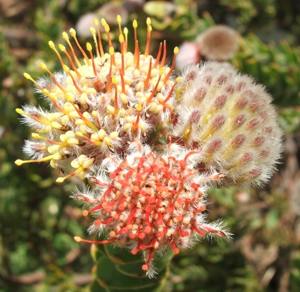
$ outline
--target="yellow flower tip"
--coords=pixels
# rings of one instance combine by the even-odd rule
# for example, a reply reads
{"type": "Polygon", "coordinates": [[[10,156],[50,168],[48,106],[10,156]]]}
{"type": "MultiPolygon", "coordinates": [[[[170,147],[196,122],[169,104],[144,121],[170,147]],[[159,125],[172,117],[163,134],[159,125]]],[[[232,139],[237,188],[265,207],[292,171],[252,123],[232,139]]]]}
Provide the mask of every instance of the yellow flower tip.
{"type": "Polygon", "coordinates": [[[104,28],[106,33],[110,32],[110,28],[108,24],[106,24],[106,26],[104,28]]]}
{"type": "Polygon", "coordinates": [[[63,31],[62,36],[65,41],[69,41],[69,37],[67,33],[65,31],[64,33],[63,31]]]}
{"type": "Polygon", "coordinates": [[[66,49],[64,45],[63,44],[59,44],[58,46],[59,48],[62,52],[66,51],[66,49]]]}
{"type": "Polygon", "coordinates": [[[90,31],[92,35],[92,36],[96,35],[96,31],[94,27],[90,27],[90,31]]]}
{"type": "Polygon", "coordinates": [[[31,75],[29,73],[25,72],[23,74],[24,78],[33,82],[35,82],[31,75]]]}
{"type": "Polygon", "coordinates": [[[46,96],[50,96],[50,94],[49,90],[45,89],[42,89],[42,93],[46,96]]]}
{"type": "Polygon", "coordinates": [[[146,21],[147,27],[147,31],[150,32],[152,31],[151,18],[149,17],[147,17],[146,21]]]}
{"type": "Polygon", "coordinates": [[[87,42],[86,45],[86,47],[87,51],[92,52],[92,47],[91,43],[87,42]]]}
{"type": "Polygon", "coordinates": [[[110,30],[110,28],[108,24],[104,18],[102,18],[101,21],[102,26],[103,26],[106,33],[108,33],[110,30]]]}
{"type": "Polygon", "coordinates": [[[41,136],[40,135],[36,133],[32,133],[31,136],[33,139],[39,139],[41,136]]]}
{"type": "Polygon", "coordinates": [[[20,159],[17,159],[17,161],[16,159],[14,163],[18,166],[22,166],[20,165],[24,164],[24,161],[20,159]]]}
{"type": "Polygon", "coordinates": [[[121,15],[117,15],[116,20],[117,18],[117,23],[120,24],[121,24],[122,20],[121,15]]]}
{"type": "Polygon", "coordinates": [[[63,65],[63,69],[67,74],[70,70],[70,69],[67,65],[63,65]]]}
{"type": "Polygon", "coordinates": [[[107,24],[106,20],[103,18],[101,18],[101,22],[102,26],[106,26],[107,24]]]}
{"type": "Polygon", "coordinates": [[[82,215],[82,216],[87,217],[89,215],[89,211],[87,210],[83,210],[82,215]]]}
{"type": "Polygon", "coordinates": [[[140,104],[136,104],[136,106],[135,106],[137,111],[139,112],[142,111],[143,107],[143,105],[139,103],[140,104]]]}
{"type": "Polygon", "coordinates": [[[122,43],[124,42],[124,38],[123,34],[120,34],[119,37],[119,42],[122,43]]]}
{"type": "Polygon", "coordinates": [[[126,26],[123,31],[124,31],[125,36],[129,35],[128,34],[128,28],[126,26]]]}
{"type": "Polygon", "coordinates": [[[73,28],[72,27],[69,31],[71,36],[74,38],[76,37],[76,30],[73,28]]]}
{"type": "Polygon", "coordinates": [[[25,72],[24,71],[23,76],[27,79],[31,79],[31,78],[30,74],[29,74],[25,72]]]}
{"type": "Polygon", "coordinates": [[[109,54],[112,55],[114,54],[114,49],[115,48],[111,47],[109,49],[109,54]]]}
{"type": "Polygon", "coordinates": [[[73,101],[75,100],[73,96],[69,94],[66,95],[66,100],[71,102],[75,102],[73,101]]]}
{"type": "Polygon", "coordinates": [[[47,71],[48,69],[47,65],[43,62],[40,62],[39,65],[41,69],[47,71]]]}
{"type": "Polygon", "coordinates": [[[77,242],[82,242],[82,238],[79,236],[74,236],[74,240],[77,242]]]}
{"type": "Polygon", "coordinates": [[[53,41],[50,40],[48,43],[49,47],[53,50],[57,49],[56,48],[56,47],[53,41]]]}
{"type": "Polygon", "coordinates": [[[65,177],[58,177],[56,180],[57,183],[63,183],[65,181],[65,177]]]}
{"type": "Polygon", "coordinates": [[[176,48],[175,46],[173,52],[176,56],[179,52],[179,49],[176,45],[176,48]]]}
{"type": "Polygon", "coordinates": [[[138,27],[138,23],[136,19],[134,19],[132,24],[134,29],[136,29],[138,27]]]}
{"type": "Polygon", "coordinates": [[[112,83],[115,85],[118,83],[116,77],[114,76],[112,76],[112,83]]]}
{"type": "Polygon", "coordinates": [[[24,113],[24,111],[20,108],[16,108],[15,110],[18,114],[23,115],[24,113]]]}

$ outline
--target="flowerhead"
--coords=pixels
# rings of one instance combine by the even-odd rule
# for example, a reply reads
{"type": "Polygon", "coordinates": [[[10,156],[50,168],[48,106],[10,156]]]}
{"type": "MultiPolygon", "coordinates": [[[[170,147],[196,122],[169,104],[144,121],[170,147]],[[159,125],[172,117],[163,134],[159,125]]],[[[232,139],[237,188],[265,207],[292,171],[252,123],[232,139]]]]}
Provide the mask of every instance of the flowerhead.
{"type": "Polygon", "coordinates": [[[214,172],[208,173],[199,173],[196,167],[200,155],[195,151],[187,151],[183,148],[175,144],[169,144],[165,153],[159,154],[154,152],[148,147],[135,143],[126,159],[122,161],[117,157],[110,157],[104,160],[98,174],[93,180],[95,186],[88,192],[78,192],[74,197],[89,205],[89,210],[83,211],[85,215],[91,214],[94,218],[94,223],[89,227],[91,232],[104,235],[105,239],[101,241],[87,240],[76,237],[77,241],[81,242],[107,244],[111,243],[130,248],[132,255],[143,251],[144,263],[142,267],[150,276],[153,272],[153,259],[155,254],[168,248],[177,254],[180,249],[190,247],[200,238],[210,235],[221,237],[227,237],[226,233],[219,224],[209,224],[205,222],[206,201],[205,193],[208,185],[222,179],[222,175],[214,172]]]}
{"type": "Polygon", "coordinates": [[[183,75],[182,87],[183,94],[176,110],[177,118],[173,136],[182,138],[182,143],[187,147],[198,149],[201,153],[201,162],[205,165],[213,168],[225,175],[227,181],[234,183],[248,182],[258,184],[265,182],[269,179],[275,168],[281,153],[281,131],[278,125],[276,112],[271,103],[271,97],[262,86],[255,84],[252,78],[239,74],[231,65],[212,62],[208,62],[199,67],[195,66],[189,68],[183,75]]]}
{"type": "Polygon", "coordinates": [[[156,57],[150,56],[151,37],[152,31],[151,20],[147,18],[147,37],[144,52],[140,51],[140,44],[137,36],[138,22],[133,20],[134,52],[129,52],[128,29],[121,27],[122,17],[116,16],[119,27],[118,45],[119,51],[115,50],[109,25],[104,19],[95,21],[95,26],[91,28],[91,34],[95,46],[88,42],[84,48],[77,39],[76,31],[72,29],[62,34],[65,44],[55,44],[50,40],[49,45],[58,59],[62,68],[62,72],[52,73],[45,63],[41,63],[41,67],[49,76],[48,80],[44,78],[36,81],[29,73],[24,74],[25,78],[31,80],[39,93],[43,95],[49,102],[49,109],[43,109],[31,106],[25,106],[17,111],[33,131],[31,140],[26,141],[24,150],[33,159],[27,160],[17,160],[15,164],[20,165],[25,163],[48,162],[53,167],[62,170],[66,175],[58,178],[56,182],[62,182],[67,178],[75,176],[81,178],[87,177],[92,167],[99,165],[104,158],[111,152],[120,154],[125,153],[130,143],[136,139],[146,143],[152,134],[163,135],[171,127],[170,118],[173,107],[173,94],[176,81],[172,75],[175,65],[175,56],[178,52],[178,48],[174,48],[174,60],[171,66],[167,66],[167,47],[166,42],[161,43],[156,57]],[[85,157],[89,162],[86,166],[82,167],[75,162],[81,157],[85,157]],[[107,51],[104,50],[103,36],[107,39],[107,51]],[[80,54],[75,53],[76,49],[80,54]]]}
{"type": "Polygon", "coordinates": [[[206,57],[209,60],[220,61],[224,61],[228,60],[233,57],[237,50],[239,46],[239,36],[237,32],[233,29],[227,26],[223,25],[216,25],[209,28],[199,35],[197,42],[198,47],[202,55],[206,57]]]}

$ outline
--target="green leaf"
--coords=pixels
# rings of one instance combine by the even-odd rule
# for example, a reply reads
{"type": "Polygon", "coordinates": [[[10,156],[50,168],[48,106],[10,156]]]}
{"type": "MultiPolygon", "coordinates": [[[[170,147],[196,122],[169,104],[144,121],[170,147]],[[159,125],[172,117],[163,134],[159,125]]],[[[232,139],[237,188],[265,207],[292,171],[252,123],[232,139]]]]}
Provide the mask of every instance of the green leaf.
{"type": "MultiPolygon", "coordinates": [[[[92,291],[139,291],[143,292],[158,291],[163,291],[166,284],[166,280],[168,276],[169,266],[172,257],[169,253],[157,259],[154,264],[158,275],[154,278],[148,278],[144,271],[141,268],[143,261],[141,255],[132,255],[128,250],[112,246],[99,247],[96,253],[96,263],[95,280],[91,288],[92,291]]],[[[95,255],[95,250],[93,252],[95,255]]]]}

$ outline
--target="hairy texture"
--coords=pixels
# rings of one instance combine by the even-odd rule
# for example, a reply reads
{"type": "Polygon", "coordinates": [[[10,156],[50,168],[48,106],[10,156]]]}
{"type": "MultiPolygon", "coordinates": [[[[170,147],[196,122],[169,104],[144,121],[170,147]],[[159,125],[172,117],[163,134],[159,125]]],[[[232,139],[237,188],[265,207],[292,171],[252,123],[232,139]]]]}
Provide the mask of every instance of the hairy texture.
{"type": "Polygon", "coordinates": [[[277,115],[271,103],[271,97],[262,86],[255,84],[250,77],[238,74],[235,69],[228,64],[209,62],[199,68],[193,67],[183,74],[183,88],[184,92],[177,108],[177,124],[174,130],[174,136],[182,138],[186,146],[197,148],[201,149],[202,160],[207,166],[215,168],[224,173],[230,182],[246,182],[259,183],[267,181],[274,169],[275,165],[279,158],[281,150],[281,132],[276,121],[277,115]],[[190,86],[185,86],[188,81],[190,86]]]}
{"type": "Polygon", "coordinates": [[[154,272],[152,262],[154,254],[169,247],[176,255],[180,249],[192,246],[196,239],[211,235],[222,237],[228,236],[220,224],[206,224],[204,213],[206,209],[205,192],[209,184],[221,180],[222,176],[217,173],[200,173],[195,167],[199,158],[199,153],[192,151],[187,151],[175,144],[169,145],[166,153],[160,155],[153,152],[147,147],[135,143],[131,148],[130,153],[124,161],[120,161],[115,157],[106,158],[98,174],[94,179],[95,187],[87,193],[83,192],[74,194],[76,198],[90,205],[89,211],[84,211],[85,215],[91,214],[96,218],[90,228],[91,232],[106,234],[106,239],[99,241],[87,240],[76,237],[78,242],[99,243],[113,243],[130,248],[132,255],[143,251],[145,263],[141,268],[151,274],[154,272]]]}
{"type": "Polygon", "coordinates": [[[206,30],[198,37],[197,42],[200,51],[203,56],[210,60],[215,60],[222,61],[230,59],[238,49],[238,44],[239,38],[238,33],[234,30],[227,26],[221,25],[216,25],[206,30]]]}
{"type": "Polygon", "coordinates": [[[86,203],[89,208],[82,213],[95,218],[89,230],[103,239],[93,240],[74,237],[79,242],[106,244],[113,243],[122,247],[128,247],[133,254],[141,252],[144,256],[143,270],[150,276],[154,275],[153,260],[156,253],[170,248],[176,254],[181,249],[191,246],[197,239],[212,235],[219,237],[227,236],[220,223],[208,224],[205,219],[206,208],[205,191],[213,184],[246,182],[261,183],[268,179],[280,154],[281,144],[281,134],[276,121],[276,114],[271,104],[271,98],[261,86],[255,84],[250,77],[239,75],[230,65],[210,62],[200,67],[191,65],[175,79],[174,72],[178,48],[174,48],[174,55],[171,64],[167,66],[167,46],[165,41],[160,44],[156,57],[150,55],[152,29],[151,21],[148,17],[145,51],[141,54],[137,32],[138,22],[133,20],[133,52],[128,52],[128,29],[121,26],[123,20],[119,14],[116,19],[119,31],[119,52],[115,51],[108,23],[103,19],[90,29],[95,46],[89,43],[83,48],[79,42],[74,29],[62,34],[66,44],[48,43],[62,66],[63,72],[52,73],[43,62],[40,67],[50,76],[37,81],[26,72],[23,76],[34,83],[36,90],[49,101],[49,109],[27,106],[16,110],[33,130],[31,139],[25,142],[24,151],[31,160],[16,160],[15,164],[46,162],[63,173],[56,181],[60,183],[71,177],[76,177],[81,184],[84,180],[91,188],[76,193],[74,197],[86,203]],[[104,52],[103,33],[107,41],[108,52],[104,52]]]}
{"type": "MultiPolygon", "coordinates": [[[[86,43],[86,52],[78,42],[75,29],[71,29],[70,34],[76,46],[82,54],[82,59],[74,53],[75,50],[67,33],[62,33],[68,48],[61,44],[57,47],[53,42],[49,42],[50,47],[58,57],[63,69],[62,73],[52,73],[43,62],[41,66],[50,76],[49,80],[43,79],[37,82],[26,72],[24,76],[35,83],[38,92],[44,95],[50,102],[50,111],[28,106],[16,110],[22,115],[25,122],[35,131],[32,135],[33,141],[26,143],[25,152],[34,159],[26,161],[16,160],[17,165],[32,162],[49,162],[52,167],[62,169],[67,175],[63,177],[59,177],[57,181],[61,182],[72,176],[78,176],[82,179],[88,175],[91,165],[99,165],[104,158],[111,152],[123,155],[131,142],[138,139],[144,143],[153,132],[157,138],[172,127],[170,120],[170,112],[172,108],[174,87],[176,82],[171,75],[174,69],[175,61],[170,68],[166,63],[166,43],[161,44],[156,59],[149,54],[151,31],[151,20],[147,21],[148,29],[145,54],[140,53],[137,37],[137,22],[133,22],[135,45],[134,53],[127,51],[127,31],[120,30],[119,40],[120,52],[115,52],[112,42],[108,24],[102,18],[102,23],[108,39],[108,53],[104,53],[101,37],[100,27],[92,28],[91,32],[95,42],[95,49],[90,43],[86,43]],[[70,68],[62,58],[63,54],[68,60],[70,68]],[[85,160],[89,163],[76,163],[85,160]]],[[[174,53],[177,54],[178,49],[174,48],[174,53]]],[[[150,143],[155,143],[152,138],[150,143]]]]}

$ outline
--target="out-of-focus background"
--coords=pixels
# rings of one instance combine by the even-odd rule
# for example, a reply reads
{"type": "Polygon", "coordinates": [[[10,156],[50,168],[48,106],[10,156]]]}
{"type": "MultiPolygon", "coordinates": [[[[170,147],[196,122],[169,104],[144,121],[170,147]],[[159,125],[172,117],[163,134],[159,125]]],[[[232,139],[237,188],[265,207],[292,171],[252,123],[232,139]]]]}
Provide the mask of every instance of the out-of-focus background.
{"type": "Polygon", "coordinates": [[[70,197],[72,185],[56,185],[50,168],[43,165],[27,165],[18,169],[13,163],[16,158],[23,157],[22,150],[23,140],[30,134],[15,112],[15,108],[27,103],[34,104],[44,103],[34,94],[33,85],[23,79],[22,72],[27,71],[35,77],[44,75],[37,64],[42,58],[52,70],[59,69],[56,59],[48,46],[48,40],[62,42],[61,32],[75,26],[82,42],[89,39],[89,29],[95,17],[106,17],[114,32],[116,28],[115,15],[120,14],[124,24],[131,28],[131,22],[135,17],[140,21],[139,32],[141,39],[145,38],[145,18],[151,15],[154,32],[153,52],[161,40],[166,39],[170,50],[176,45],[182,46],[177,66],[182,67],[188,63],[195,63],[215,58],[205,54],[205,48],[200,46],[201,37],[208,28],[218,24],[228,25],[238,33],[237,49],[226,59],[241,71],[250,75],[263,84],[272,95],[279,114],[279,122],[285,134],[284,140],[285,150],[279,169],[268,185],[259,188],[235,187],[210,191],[209,198],[209,219],[222,218],[233,234],[232,241],[205,241],[175,257],[171,268],[170,289],[176,291],[300,291],[300,134],[300,0],[200,0],[148,1],[138,0],[116,1],[94,0],[87,1],[79,0],[0,0],[0,291],[89,291],[89,285],[93,280],[90,272],[93,265],[88,246],[76,244],[73,239],[74,235],[86,235],[87,222],[82,218],[81,209],[70,197]]]}

